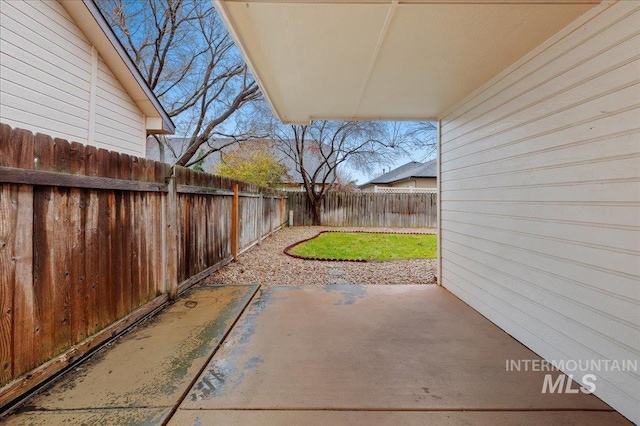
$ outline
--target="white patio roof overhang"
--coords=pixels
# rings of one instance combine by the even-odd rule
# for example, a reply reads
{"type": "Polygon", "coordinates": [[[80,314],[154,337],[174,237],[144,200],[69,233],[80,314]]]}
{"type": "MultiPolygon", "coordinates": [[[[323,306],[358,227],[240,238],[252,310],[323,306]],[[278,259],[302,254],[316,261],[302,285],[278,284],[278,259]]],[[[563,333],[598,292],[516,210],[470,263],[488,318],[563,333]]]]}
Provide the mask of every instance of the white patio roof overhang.
{"type": "Polygon", "coordinates": [[[400,120],[419,120],[438,119],[459,102],[600,1],[528,1],[384,0],[319,1],[309,0],[213,0],[216,6],[255,76],[275,115],[283,122],[306,124],[315,119],[400,120]]]}

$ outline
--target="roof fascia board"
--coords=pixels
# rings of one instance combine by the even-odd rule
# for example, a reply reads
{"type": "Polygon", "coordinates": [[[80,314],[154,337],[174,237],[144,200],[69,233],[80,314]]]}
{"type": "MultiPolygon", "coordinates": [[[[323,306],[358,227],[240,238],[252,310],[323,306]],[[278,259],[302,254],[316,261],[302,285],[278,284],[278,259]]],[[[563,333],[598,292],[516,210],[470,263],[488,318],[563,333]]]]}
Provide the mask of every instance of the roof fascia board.
{"type": "MultiPolygon", "coordinates": [[[[60,0],[61,3],[81,28],[83,32],[104,58],[112,56],[115,52],[130,73],[128,79],[141,91],[132,96],[134,103],[140,95],[145,97],[162,121],[162,128],[154,129],[146,129],[151,133],[175,133],[175,125],[149,86],[120,41],[111,28],[93,0],[60,0]],[[87,27],[92,24],[86,18],[86,11],[90,14],[101,31],[87,31],[87,27]],[[108,47],[112,48],[112,52],[105,51],[108,47]],[[82,8],[86,10],[84,14],[82,8]]],[[[137,105],[148,117],[151,111],[143,105],[137,105]]],[[[119,73],[118,78],[127,79],[126,75],[119,73]]]]}
{"type": "Polygon", "coordinates": [[[219,0],[211,0],[216,10],[223,21],[228,31],[232,37],[236,46],[240,51],[247,65],[258,85],[264,97],[267,101],[275,117],[286,124],[310,124],[310,119],[306,122],[296,123],[283,121],[279,112],[272,101],[269,93],[262,81],[256,67],[255,67],[252,59],[246,50],[245,50],[243,41],[239,35],[229,13],[223,1],[219,0]]]}
{"type": "Polygon", "coordinates": [[[359,92],[357,99],[357,103],[353,111],[353,116],[356,116],[361,104],[375,67],[379,57],[380,50],[386,39],[389,27],[397,8],[398,0],[392,0],[390,4],[382,27],[373,53],[359,92]]]}

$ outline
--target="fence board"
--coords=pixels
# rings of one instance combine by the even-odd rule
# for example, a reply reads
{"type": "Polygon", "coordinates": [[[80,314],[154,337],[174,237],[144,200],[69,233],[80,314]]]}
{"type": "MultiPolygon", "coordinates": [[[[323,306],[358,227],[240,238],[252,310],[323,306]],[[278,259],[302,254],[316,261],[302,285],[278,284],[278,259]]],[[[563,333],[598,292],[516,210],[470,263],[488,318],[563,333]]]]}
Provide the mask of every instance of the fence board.
{"type": "MultiPolygon", "coordinates": [[[[55,355],[56,319],[62,309],[62,302],[56,297],[55,286],[56,281],[54,255],[54,235],[49,231],[55,228],[55,187],[35,187],[34,192],[34,205],[33,209],[34,225],[34,240],[39,242],[34,247],[34,288],[33,299],[35,315],[35,346],[37,357],[35,361],[39,364],[55,355]]],[[[47,135],[36,134],[34,142],[35,167],[40,170],[51,171],[54,155],[54,147],[52,139],[47,135]]]]}
{"type": "MultiPolygon", "coordinates": [[[[69,205],[70,229],[74,232],[69,232],[67,237],[72,250],[70,274],[72,284],[71,305],[71,342],[83,341],[87,336],[87,327],[85,309],[86,277],[84,257],[86,252],[85,243],[85,226],[86,218],[84,206],[86,202],[85,191],[77,188],[71,188],[69,193],[70,201],[69,205]]],[[[70,145],[71,158],[70,165],[70,173],[80,175],[85,173],[85,146],[75,142],[70,145]]]]}
{"type": "MultiPolygon", "coordinates": [[[[418,228],[425,227],[436,228],[436,193],[347,193],[331,192],[326,194],[322,204],[322,225],[329,226],[380,227],[407,227],[418,228]]],[[[313,224],[313,209],[305,193],[289,193],[289,203],[294,212],[294,226],[308,226],[313,224]]]]}
{"type": "Polygon", "coordinates": [[[254,244],[283,222],[280,193],[250,184],[95,148],[0,125],[0,205],[0,317],[0,406],[24,390],[46,379],[80,355],[88,352],[95,343],[105,341],[104,331],[150,310],[146,307],[168,300],[167,295],[156,298],[182,282],[181,289],[229,261],[231,254],[232,202],[229,192],[236,184],[240,192],[240,251],[254,244]],[[168,192],[170,187],[186,190],[171,198],[168,192]],[[173,174],[175,183],[170,185],[164,180],[173,174]],[[59,360],[53,364],[44,362],[52,359],[59,360]],[[262,202],[259,193],[268,195],[262,202]]]}
{"type": "MultiPolygon", "coordinates": [[[[85,307],[85,318],[88,336],[94,333],[99,329],[98,310],[98,285],[99,272],[96,267],[98,264],[100,255],[97,235],[98,229],[98,190],[88,190],[85,194],[85,307]]],[[[92,146],[87,146],[85,149],[85,174],[88,176],[98,176],[97,149],[92,146]]]]}
{"type": "Polygon", "coordinates": [[[14,358],[13,373],[14,377],[36,366],[37,362],[36,338],[35,334],[36,324],[36,316],[34,298],[33,243],[34,224],[33,219],[33,189],[22,186],[18,189],[17,201],[16,238],[15,237],[13,256],[16,260],[15,269],[13,314],[14,318],[13,323],[14,345],[12,354],[14,358]]]}
{"type": "Polygon", "coordinates": [[[7,381],[12,377],[13,361],[12,351],[13,347],[13,304],[15,281],[15,265],[14,258],[16,233],[14,231],[17,219],[17,185],[3,185],[0,189],[0,282],[4,283],[0,287],[0,359],[2,363],[0,367],[0,381],[7,381]]]}

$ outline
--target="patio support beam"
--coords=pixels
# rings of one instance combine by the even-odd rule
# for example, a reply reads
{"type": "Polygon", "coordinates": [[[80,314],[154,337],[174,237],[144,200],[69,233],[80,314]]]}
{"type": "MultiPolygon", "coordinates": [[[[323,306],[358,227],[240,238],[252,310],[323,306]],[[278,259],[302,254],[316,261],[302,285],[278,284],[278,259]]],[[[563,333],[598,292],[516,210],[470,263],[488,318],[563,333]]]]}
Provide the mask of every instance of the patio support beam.
{"type": "Polygon", "coordinates": [[[442,231],[441,226],[442,222],[441,195],[442,194],[441,187],[442,180],[441,179],[441,134],[442,136],[441,127],[441,120],[437,120],[437,171],[436,188],[437,186],[436,205],[437,239],[437,285],[443,285],[442,276],[442,231]]]}
{"type": "Polygon", "coordinates": [[[361,87],[357,98],[357,102],[353,111],[353,117],[358,116],[358,111],[372,75],[378,59],[381,48],[386,39],[389,27],[396,10],[398,4],[398,0],[393,0],[390,5],[382,27],[380,33],[379,37],[364,78],[363,78],[361,87]]]}

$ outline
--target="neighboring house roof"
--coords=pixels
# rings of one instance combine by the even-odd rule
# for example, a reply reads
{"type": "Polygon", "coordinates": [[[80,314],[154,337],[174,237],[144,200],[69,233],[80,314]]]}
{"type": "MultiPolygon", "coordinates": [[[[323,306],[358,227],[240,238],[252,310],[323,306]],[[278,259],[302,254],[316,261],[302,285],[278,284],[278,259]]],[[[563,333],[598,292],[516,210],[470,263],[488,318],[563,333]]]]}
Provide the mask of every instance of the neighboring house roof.
{"type": "Polygon", "coordinates": [[[425,163],[421,166],[411,171],[409,176],[406,178],[437,178],[437,160],[435,159],[425,163]]]}
{"type": "Polygon", "coordinates": [[[437,178],[437,160],[435,159],[424,163],[412,161],[377,177],[366,183],[360,186],[362,187],[371,185],[388,184],[414,178],[437,178]]]}
{"type": "Polygon", "coordinates": [[[145,116],[145,128],[148,133],[174,133],[175,125],[155,95],[119,40],[93,0],[59,0],[63,6],[71,16],[75,22],[92,44],[131,97],[134,102],[145,116]]]}
{"type": "Polygon", "coordinates": [[[394,182],[403,178],[407,173],[416,168],[422,165],[422,163],[412,161],[381,175],[371,180],[368,184],[384,184],[394,182]]]}

